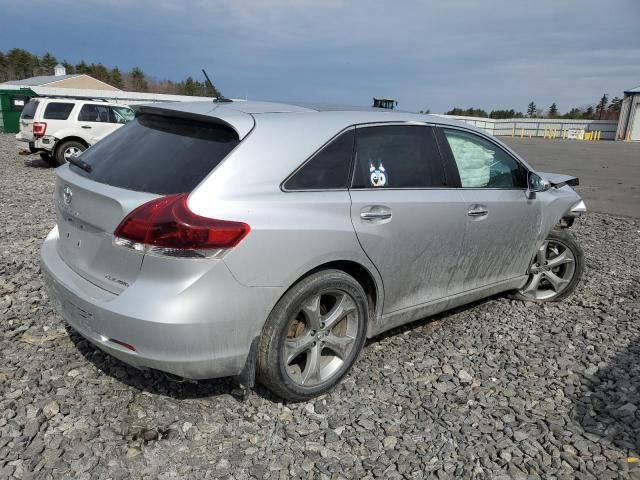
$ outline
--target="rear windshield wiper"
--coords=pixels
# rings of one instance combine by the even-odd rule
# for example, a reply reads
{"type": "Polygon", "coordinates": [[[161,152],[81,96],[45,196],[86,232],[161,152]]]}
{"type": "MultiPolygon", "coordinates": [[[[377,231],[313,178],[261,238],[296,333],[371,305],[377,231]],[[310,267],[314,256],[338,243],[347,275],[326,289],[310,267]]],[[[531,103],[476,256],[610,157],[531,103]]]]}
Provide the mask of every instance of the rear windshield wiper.
{"type": "Polygon", "coordinates": [[[77,157],[73,156],[68,158],[68,162],[73,165],[89,173],[92,171],[92,166],[83,160],[77,157]]]}

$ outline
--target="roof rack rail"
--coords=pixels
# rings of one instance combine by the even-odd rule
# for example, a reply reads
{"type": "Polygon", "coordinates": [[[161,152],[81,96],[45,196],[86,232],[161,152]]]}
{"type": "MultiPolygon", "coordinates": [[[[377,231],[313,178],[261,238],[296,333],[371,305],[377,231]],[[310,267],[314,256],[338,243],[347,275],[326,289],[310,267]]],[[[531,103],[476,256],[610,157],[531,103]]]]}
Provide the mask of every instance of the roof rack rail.
{"type": "Polygon", "coordinates": [[[116,101],[119,99],[110,99],[95,97],[88,96],[66,95],[43,95],[38,97],[39,98],[63,99],[76,100],[83,100],[96,101],[107,102],[116,101]]]}

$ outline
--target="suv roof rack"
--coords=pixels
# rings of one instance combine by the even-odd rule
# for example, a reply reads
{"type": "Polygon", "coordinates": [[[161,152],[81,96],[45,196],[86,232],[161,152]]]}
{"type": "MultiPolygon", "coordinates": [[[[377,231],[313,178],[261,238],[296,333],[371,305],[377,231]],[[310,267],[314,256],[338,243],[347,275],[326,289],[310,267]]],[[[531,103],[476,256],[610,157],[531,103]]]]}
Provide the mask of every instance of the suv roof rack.
{"type": "Polygon", "coordinates": [[[33,98],[52,99],[61,99],[76,100],[80,100],[99,101],[107,103],[111,102],[112,100],[87,96],[67,95],[69,96],[59,95],[43,95],[45,96],[35,97],[33,98]]]}

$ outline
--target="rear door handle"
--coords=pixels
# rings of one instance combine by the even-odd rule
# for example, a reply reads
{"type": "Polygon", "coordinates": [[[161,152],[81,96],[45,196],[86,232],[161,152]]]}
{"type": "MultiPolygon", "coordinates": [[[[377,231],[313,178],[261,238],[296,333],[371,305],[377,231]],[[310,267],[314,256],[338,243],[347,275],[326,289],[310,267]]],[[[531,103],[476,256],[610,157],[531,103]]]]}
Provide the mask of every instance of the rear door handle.
{"type": "Polygon", "coordinates": [[[378,222],[384,220],[390,220],[392,217],[392,213],[390,208],[385,206],[377,205],[367,206],[362,208],[360,214],[361,220],[368,222],[378,222]]]}
{"type": "Polygon", "coordinates": [[[473,217],[478,217],[485,216],[488,214],[488,210],[485,206],[479,205],[474,205],[468,210],[467,215],[473,217]]]}
{"type": "Polygon", "coordinates": [[[90,129],[93,127],[85,125],[84,125],[82,126],[81,127],[81,128],[86,129],[90,129]]]}

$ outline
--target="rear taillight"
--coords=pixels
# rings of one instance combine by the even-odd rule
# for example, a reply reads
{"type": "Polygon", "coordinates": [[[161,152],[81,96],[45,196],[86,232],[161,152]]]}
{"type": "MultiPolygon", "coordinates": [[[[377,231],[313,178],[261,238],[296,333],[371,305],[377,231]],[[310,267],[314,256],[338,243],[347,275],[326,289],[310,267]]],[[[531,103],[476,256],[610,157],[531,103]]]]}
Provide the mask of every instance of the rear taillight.
{"type": "Polygon", "coordinates": [[[197,258],[217,256],[227,249],[236,246],[250,231],[249,225],[241,222],[218,220],[200,216],[190,211],[187,205],[188,193],[183,193],[155,199],[140,206],[127,215],[114,232],[114,243],[118,245],[128,247],[141,252],[160,255],[197,258]]]}
{"type": "Polygon", "coordinates": [[[43,137],[46,131],[47,125],[45,122],[34,122],[32,125],[32,132],[34,136],[34,137],[38,138],[43,137]]]}

